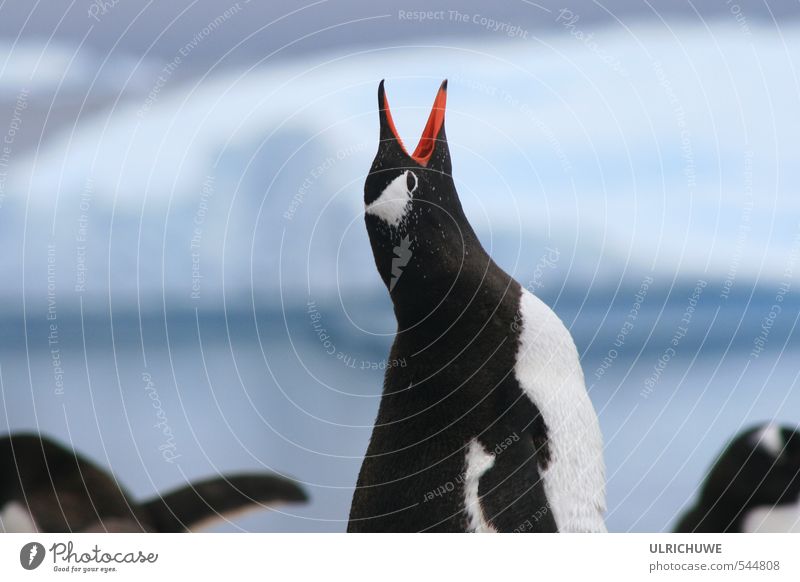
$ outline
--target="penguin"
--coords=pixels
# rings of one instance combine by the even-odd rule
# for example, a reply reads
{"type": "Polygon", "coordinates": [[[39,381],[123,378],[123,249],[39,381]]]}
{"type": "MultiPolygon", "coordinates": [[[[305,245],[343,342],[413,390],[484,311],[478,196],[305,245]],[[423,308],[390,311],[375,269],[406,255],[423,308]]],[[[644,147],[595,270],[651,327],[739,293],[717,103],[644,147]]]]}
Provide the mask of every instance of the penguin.
{"type": "Polygon", "coordinates": [[[771,423],[766,423],[749,429],[739,434],[727,445],[708,472],[695,505],[682,516],[675,527],[675,531],[680,533],[769,532],[800,532],[800,434],[797,430],[771,423]]]}
{"type": "Polygon", "coordinates": [[[395,128],[382,80],[378,90],[380,144],[364,186],[365,223],[377,270],[392,300],[397,327],[388,362],[403,362],[404,366],[387,366],[378,413],[353,496],[348,525],[349,532],[605,532],[605,484],[602,439],[598,419],[587,392],[577,350],[569,331],[552,310],[494,263],[482,246],[463,211],[454,182],[445,125],[447,80],[443,81],[416,149],[409,155],[395,128]]]}
{"type": "Polygon", "coordinates": [[[308,498],[300,486],[286,478],[267,474],[245,474],[220,477],[193,483],[142,502],[135,501],[111,474],[79,454],[47,437],[36,434],[16,433],[0,439],[0,532],[14,533],[29,532],[54,533],[99,532],[148,532],[175,533],[198,529],[210,521],[242,510],[263,508],[265,504],[305,502],[308,498]]]}

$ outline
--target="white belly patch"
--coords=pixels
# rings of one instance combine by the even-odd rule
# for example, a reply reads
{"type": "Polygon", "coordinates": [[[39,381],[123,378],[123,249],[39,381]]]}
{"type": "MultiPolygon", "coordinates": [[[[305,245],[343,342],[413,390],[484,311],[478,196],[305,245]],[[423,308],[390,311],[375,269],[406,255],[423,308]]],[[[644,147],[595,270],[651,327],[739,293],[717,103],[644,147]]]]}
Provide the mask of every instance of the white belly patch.
{"type": "Polygon", "coordinates": [[[18,502],[12,501],[5,505],[0,512],[0,532],[5,533],[36,533],[37,529],[36,525],[30,514],[24,506],[18,502]]]}
{"type": "Polygon", "coordinates": [[[743,521],[743,531],[751,533],[800,533],[800,500],[797,503],[766,507],[756,507],[748,513],[743,521]]]}
{"type": "Polygon", "coordinates": [[[597,416],[587,392],[577,351],[570,333],[551,309],[527,290],[523,289],[520,306],[522,325],[519,350],[515,367],[515,375],[522,389],[540,411],[548,430],[550,462],[542,472],[544,489],[559,532],[606,532],[603,516],[605,509],[605,476],[602,437],[597,416]]]}

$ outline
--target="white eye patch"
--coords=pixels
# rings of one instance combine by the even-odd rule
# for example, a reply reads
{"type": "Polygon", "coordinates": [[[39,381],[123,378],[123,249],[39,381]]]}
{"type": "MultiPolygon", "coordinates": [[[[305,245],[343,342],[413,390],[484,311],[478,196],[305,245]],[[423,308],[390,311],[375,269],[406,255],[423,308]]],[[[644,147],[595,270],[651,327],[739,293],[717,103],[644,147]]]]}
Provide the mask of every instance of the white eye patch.
{"type": "Polygon", "coordinates": [[[377,199],[365,207],[365,212],[376,216],[392,226],[396,226],[402,221],[408,210],[413,192],[417,189],[418,181],[414,172],[407,170],[390,182],[377,199]]]}
{"type": "Polygon", "coordinates": [[[781,431],[778,425],[770,423],[766,425],[754,435],[754,444],[761,447],[770,454],[775,457],[780,455],[785,445],[781,431]]]}

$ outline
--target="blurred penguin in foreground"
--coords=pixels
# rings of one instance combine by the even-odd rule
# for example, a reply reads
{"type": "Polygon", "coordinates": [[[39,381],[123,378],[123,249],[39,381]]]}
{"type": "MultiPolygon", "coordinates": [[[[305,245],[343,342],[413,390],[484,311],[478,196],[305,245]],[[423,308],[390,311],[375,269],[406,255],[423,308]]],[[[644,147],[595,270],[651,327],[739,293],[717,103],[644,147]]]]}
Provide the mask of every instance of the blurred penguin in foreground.
{"type": "Polygon", "coordinates": [[[112,474],[102,469],[82,456],[46,437],[34,434],[13,434],[0,439],[0,532],[14,533],[25,532],[59,533],[74,532],[183,532],[199,528],[212,522],[246,510],[256,510],[282,503],[307,501],[306,495],[299,485],[280,476],[268,474],[225,475],[199,482],[188,483],[183,487],[145,501],[134,501],[112,474]]]}

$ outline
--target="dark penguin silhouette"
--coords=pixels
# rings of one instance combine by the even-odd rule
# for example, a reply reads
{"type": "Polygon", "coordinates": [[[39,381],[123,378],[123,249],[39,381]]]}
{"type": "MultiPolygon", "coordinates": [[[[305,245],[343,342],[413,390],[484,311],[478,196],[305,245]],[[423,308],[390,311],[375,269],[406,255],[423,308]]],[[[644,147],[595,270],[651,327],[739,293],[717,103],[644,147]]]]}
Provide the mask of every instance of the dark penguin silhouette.
{"type": "Polygon", "coordinates": [[[727,445],[708,473],[695,506],[682,517],[675,528],[676,532],[698,532],[707,533],[730,532],[800,532],[800,431],[772,424],[765,424],[743,432],[727,445]]]}
{"type": "Polygon", "coordinates": [[[135,502],[113,476],[85,458],[48,438],[33,434],[15,434],[0,439],[0,532],[33,532],[54,533],[77,532],[181,532],[241,510],[262,508],[266,504],[306,501],[306,495],[298,485],[291,481],[275,475],[261,474],[225,476],[194,483],[144,502],[135,502]]]}
{"type": "Polygon", "coordinates": [[[378,414],[352,502],[348,531],[434,531],[565,532],[604,531],[604,475],[601,438],[597,416],[588,397],[575,345],[568,331],[554,313],[495,264],[482,247],[464,213],[455,188],[444,124],[447,81],[441,86],[418,146],[410,156],[398,137],[381,81],[379,92],[380,145],[365,184],[365,222],[378,271],[392,298],[398,328],[389,359],[406,365],[388,368],[378,414]]]}

